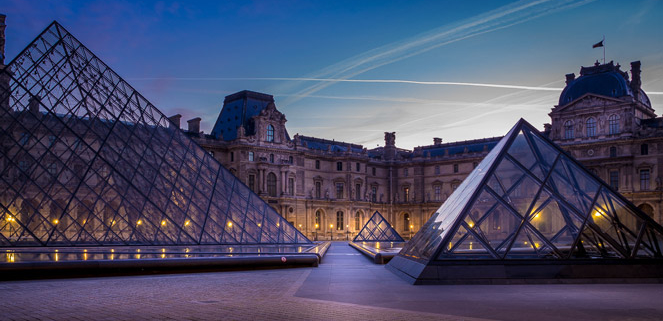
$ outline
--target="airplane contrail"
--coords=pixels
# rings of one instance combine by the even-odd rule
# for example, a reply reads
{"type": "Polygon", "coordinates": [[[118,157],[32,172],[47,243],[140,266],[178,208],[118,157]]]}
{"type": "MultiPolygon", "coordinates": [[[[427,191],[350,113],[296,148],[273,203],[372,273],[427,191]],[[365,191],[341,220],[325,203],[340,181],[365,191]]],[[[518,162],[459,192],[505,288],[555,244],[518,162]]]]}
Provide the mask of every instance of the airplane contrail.
{"type": "MultiPolygon", "coordinates": [[[[323,69],[319,72],[304,78],[323,79],[348,79],[373,69],[405,59],[421,53],[465,39],[505,28],[560,11],[583,5],[595,0],[574,1],[570,0],[557,1],[547,0],[538,0],[534,1],[519,1],[462,21],[458,23],[441,27],[412,37],[407,39],[382,46],[352,57],[323,69]]],[[[294,97],[280,104],[287,105],[301,98],[325,88],[336,82],[330,81],[316,84],[306,87],[295,93],[294,97]]]]}

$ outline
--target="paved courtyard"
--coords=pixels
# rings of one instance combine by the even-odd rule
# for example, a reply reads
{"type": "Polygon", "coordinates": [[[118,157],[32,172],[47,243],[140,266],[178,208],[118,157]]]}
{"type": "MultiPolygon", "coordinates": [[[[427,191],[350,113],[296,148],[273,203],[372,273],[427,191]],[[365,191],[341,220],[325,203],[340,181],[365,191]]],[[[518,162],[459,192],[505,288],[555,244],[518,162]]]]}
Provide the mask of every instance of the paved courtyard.
{"type": "Polygon", "coordinates": [[[320,266],[316,268],[119,277],[0,282],[0,320],[43,319],[77,320],[154,319],[244,319],[263,320],[278,319],[301,320],[368,320],[375,319],[420,320],[492,319],[507,320],[586,320],[663,319],[663,284],[549,285],[476,285],[412,286],[385,269],[384,266],[376,265],[343,242],[333,244],[320,266]]]}

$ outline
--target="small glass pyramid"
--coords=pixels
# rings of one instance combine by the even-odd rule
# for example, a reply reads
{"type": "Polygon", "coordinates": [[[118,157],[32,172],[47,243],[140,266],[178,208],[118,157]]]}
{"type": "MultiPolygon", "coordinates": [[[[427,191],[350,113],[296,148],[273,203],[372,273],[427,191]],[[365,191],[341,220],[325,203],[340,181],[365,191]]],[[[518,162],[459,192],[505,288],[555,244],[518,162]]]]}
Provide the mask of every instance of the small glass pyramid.
{"type": "Polygon", "coordinates": [[[382,215],[377,210],[375,212],[355,238],[354,237],[353,242],[404,242],[404,240],[382,215]]]}
{"type": "Polygon", "coordinates": [[[291,244],[311,242],[177,127],[172,122],[60,25],[55,21],[0,72],[0,246],[180,245],[211,244],[291,244]]]}
{"type": "MultiPolygon", "coordinates": [[[[511,260],[642,259],[662,257],[663,227],[591,173],[525,121],[521,119],[487,156],[412,239],[403,248],[398,257],[426,265],[451,260],[511,260]]],[[[406,264],[401,260],[394,260],[390,264],[406,264]]]]}

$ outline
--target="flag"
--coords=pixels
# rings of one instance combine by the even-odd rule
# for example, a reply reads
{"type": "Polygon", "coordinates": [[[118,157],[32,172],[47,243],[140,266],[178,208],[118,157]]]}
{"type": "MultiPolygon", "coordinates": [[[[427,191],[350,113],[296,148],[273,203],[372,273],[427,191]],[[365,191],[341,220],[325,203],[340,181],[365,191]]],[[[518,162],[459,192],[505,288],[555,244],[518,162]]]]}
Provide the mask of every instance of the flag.
{"type": "Polygon", "coordinates": [[[601,41],[593,45],[592,48],[602,47],[604,46],[603,43],[604,40],[601,40],[601,41]]]}

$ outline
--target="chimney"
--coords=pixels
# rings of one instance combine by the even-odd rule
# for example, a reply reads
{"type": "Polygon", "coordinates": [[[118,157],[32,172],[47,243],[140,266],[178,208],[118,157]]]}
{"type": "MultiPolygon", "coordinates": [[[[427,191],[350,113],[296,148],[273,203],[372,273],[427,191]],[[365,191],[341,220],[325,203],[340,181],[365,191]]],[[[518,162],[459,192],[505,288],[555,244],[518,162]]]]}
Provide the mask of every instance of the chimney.
{"type": "Polygon", "coordinates": [[[0,66],[4,66],[5,50],[5,33],[6,25],[5,23],[6,15],[2,14],[0,14],[0,66]]]}
{"type": "Polygon", "coordinates": [[[41,98],[38,96],[31,96],[29,99],[28,106],[29,110],[34,114],[38,114],[39,113],[40,105],[39,107],[41,98]]]}
{"type": "Polygon", "coordinates": [[[181,114],[177,114],[170,117],[169,118],[170,121],[172,122],[171,127],[172,128],[176,129],[180,129],[180,121],[182,116],[181,114]]]}
{"type": "Polygon", "coordinates": [[[392,160],[396,157],[395,136],[395,132],[385,132],[384,134],[385,146],[383,150],[384,159],[388,160],[392,160]]]}
{"type": "Polygon", "coordinates": [[[434,145],[441,145],[442,143],[442,138],[436,137],[434,137],[433,140],[434,141],[434,145]]]}
{"type": "Polygon", "coordinates": [[[574,73],[570,73],[565,75],[566,79],[566,85],[568,85],[571,81],[575,80],[575,75],[574,73]]]}
{"type": "Polygon", "coordinates": [[[188,125],[188,131],[192,133],[199,134],[200,132],[200,125],[201,119],[200,117],[196,117],[187,121],[188,125]]]}
{"type": "Polygon", "coordinates": [[[631,73],[632,79],[630,84],[635,100],[639,99],[639,95],[641,86],[641,62],[639,61],[633,61],[635,62],[631,62],[631,73]]]}

